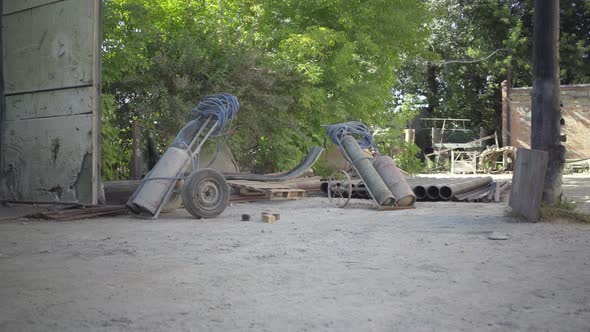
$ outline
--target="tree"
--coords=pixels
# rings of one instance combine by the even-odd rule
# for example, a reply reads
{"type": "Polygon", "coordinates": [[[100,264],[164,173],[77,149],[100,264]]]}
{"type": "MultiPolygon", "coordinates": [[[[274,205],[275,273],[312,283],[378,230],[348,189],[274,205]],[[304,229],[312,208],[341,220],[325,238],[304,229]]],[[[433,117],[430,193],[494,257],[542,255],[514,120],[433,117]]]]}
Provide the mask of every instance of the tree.
{"type": "MultiPolygon", "coordinates": [[[[476,127],[481,126],[490,130],[501,131],[501,82],[511,75],[513,86],[532,86],[533,65],[531,60],[533,28],[533,0],[496,1],[492,0],[428,0],[428,6],[432,20],[428,22],[430,33],[428,48],[421,59],[407,58],[398,71],[398,81],[394,87],[402,93],[425,97],[426,102],[423,108],[424,114],[428,116],[469,118],[476,127]]],[[[560,52],[561,84],[590,83],[590,2],[583,0],[561,0],[561,11],[560,52]]]]}
{"type": "MultiPolygon", "coordinates": [[[[425,16],[425,10],[421,3],[408,0],[391,1],[381,0],[355,1],[333,0],[310,0],[294,2],[270,0],[225,1],[149,0],[105,0],[104,80],[103,92],[112,103],[104,105],[105,127],[103,149],[124,152],[105,154],[112,156],[126,155],[130,145],[130,125],[132,118],[140,121],[145,130],[152,133],[162,149],[168,144],[185,120],[187,112],[207,94],[226,92],[237,95],[242,105],[229,143],[241,165],[254,172],[280,171],[294,166],[310,145],[323,143],[323,125],[356,118],[371,124],[393,121],[398,117],[392,110],[390,89],[395,81],[394,69],[399,65],[401,55],[412,56],[419,52],[425,36],[420,18],[425,16]]],[[[118,169],[110,178],[125,178],[127,160],[107,160],[105,169],[118,169]]]]}

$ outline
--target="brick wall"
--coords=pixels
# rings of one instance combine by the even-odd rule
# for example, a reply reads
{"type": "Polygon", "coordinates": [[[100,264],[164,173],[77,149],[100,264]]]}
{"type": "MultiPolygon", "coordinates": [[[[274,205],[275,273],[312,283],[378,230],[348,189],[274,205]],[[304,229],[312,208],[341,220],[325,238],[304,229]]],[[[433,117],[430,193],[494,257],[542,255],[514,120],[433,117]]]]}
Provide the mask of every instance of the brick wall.
{"type": "MultiPolygon", "coordinates": [[[[567,150],[566,159],[590,158],[590,84],[582,84],[580,85],[573,85],[561,86],[561,96],[560,100],[563,105],[562,116],[565,120],[565,124],[562,128],[562,134],[567,135],[567,142],[563,143],[567,150]]],[[[530,148],[531,136],[531,87],[509,89],[504,82],[502,88],[503,107],[502,118],[502,136],[504,145],[530,148]]]]}

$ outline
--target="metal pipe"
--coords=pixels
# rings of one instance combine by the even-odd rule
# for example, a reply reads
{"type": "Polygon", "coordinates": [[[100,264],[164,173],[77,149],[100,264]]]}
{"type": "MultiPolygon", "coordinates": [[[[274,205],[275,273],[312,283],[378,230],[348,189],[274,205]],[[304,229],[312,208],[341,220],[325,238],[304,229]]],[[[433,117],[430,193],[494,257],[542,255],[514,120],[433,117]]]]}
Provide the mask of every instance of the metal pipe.
{"type": "Polygon", "coordinates": [[[440,179],[439,181],[435,182],[429,186],[428,185],[427,192],[427,198],[430,200],[435,201],[441,199],[445,199],[440,196],[440,192],[441,188],[447,185],[457,183],[463,182],[467,179],[463,178],[457,178],[453,179],[440,179]]]}
{"type": "Polygon", "coordinates": [[[217,120],[212,126],[205,136],[202,139],[195,149],[195,150],[191,152],[191,158],[194,158],[195,155],[200,153],[202,147],[205,143],[205,142],[214,131],[219,125],[219,123],[217,120]]]}
{"type": "MultiPolygon", "coordinates": [[[[194,146],[194,145],[199,138],[202,132],[203,132],[210,121],[212,117],[213,116],[209,116],[206,120],[200,127],[198,131],[195,135],[191,142],[190,141],[189,147],[194,146]]],[[[201,120],[200,119],[201,117],[200,116],[195,119],[195,121],[201,120]]],[[[194,157],[194,154],[191,150],[190,152],[192,157],[194,157]]]]}
{"type": "MultiPolygon", "coordinates": [[[[323,148],[315,146],[317,147],[312,147],[302,162],[296,167],[290,171],[274,175],[264,174],[246,174],[224,173],[225,178],[228,180],[240,180],[263,181],[273,181],[282,182],[291,180],[301,176],[303,174],[317,162],[324,150],[323,148]]],[[[327,184],[322,187],[322,191],[327,190],[327,184]]]]}
{"type": "Polygon", "coordinates": [[[448,184],[440,188],[440,195],[441,199],[446,200],[450,200],[456,195],[474,190],[482,187],[487,185],[493,181],[492,177],[486,177],[474,178],[461,182],[448,184]]]}
{"type": "Polygon", "coordinates": [[[370,160],[370,159],[362,149],[354,137],[345,134],[342,140],[341,145],[350,158],[353,164],[366,185],[368,189],[380,206],[392,206],[395,202],[395,197],[384,182],[370,160]]]}
{"type": "Polygon", "coordinates": [[[428,187],[426,191],[426,195],[428,200],[435,201],[439,199],[439,187],[435,185],[432,185],[428,187]]]}
{"type": "MultiPolygon", "coordinates": [[[[413,188],[412,188],[417,199],[421,201],[426,199],[427,197],[426,192],[429,185],[435,181],[437,180],[433,178],[423,178],[421,182],[418,184],[413,185],[413,188]]],[[[418,179],[413,179],[416,180],[418,179]]]]}
{"type": "Polygon", "coordinates": [[[387,156],[380,156],[373,161],[373,165],[390,191],[391,191],[397,200],[396,204],[400,206],[410,206],[414,204],[416,200],[416,196],[408,184],[404,176],[391,157],[387,156]]]}

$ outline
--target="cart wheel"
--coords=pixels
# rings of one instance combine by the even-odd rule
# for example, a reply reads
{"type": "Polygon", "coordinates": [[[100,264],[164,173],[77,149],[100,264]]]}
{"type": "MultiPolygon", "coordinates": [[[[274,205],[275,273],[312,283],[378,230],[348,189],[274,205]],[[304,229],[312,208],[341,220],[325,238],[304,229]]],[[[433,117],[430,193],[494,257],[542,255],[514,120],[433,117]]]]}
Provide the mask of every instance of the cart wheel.
{"type": "Polygon", "coordinates": [[[337,206],[343,208],[348,204],[351,198],[352,194],[352,185],[350,177],[346,171],[341,170],[332,175],[328,183],[328,189],[327,191],[329,200],[337,206]]]}
{"type": "Polygon", "coordinates": [[[181,206],[182,200],[181,190],[182,190],[184,182],[184,180],[180,179],[182,180],[178,180],[172,193],[171,193],[169,198],[162,208],[161,213],[169,213],[173,212],[181,206]]]}
{"type": "Polygon", "coordinates": [[[187,211],[193,216],[197,218],[215,218],[224,211],[229,201],[229,188],[226,180],[222,174],[212,169],[201,169],[191,173],[185,182],[182,192],[182,200],[187,211]]]}

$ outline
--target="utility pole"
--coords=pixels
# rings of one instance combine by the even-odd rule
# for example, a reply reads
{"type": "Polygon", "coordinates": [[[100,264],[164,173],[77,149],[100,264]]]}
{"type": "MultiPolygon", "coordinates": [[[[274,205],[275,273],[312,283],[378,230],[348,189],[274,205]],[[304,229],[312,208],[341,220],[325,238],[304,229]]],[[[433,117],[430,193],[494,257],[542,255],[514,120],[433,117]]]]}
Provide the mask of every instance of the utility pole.
{"type": "Polygon", "coordinates": [[[559,72],[559,0],[534,0],[533,71],[534,76],[532,101],[531,148],[548,152],[548,162],[543,193],[543,201],[549,204],[558,203],[561,196],[561,191],[563,168],[565,160],[565,147],[560,143],[566,139],[561,137],[560,87],[559,72]]]}

